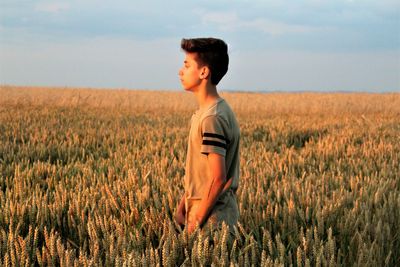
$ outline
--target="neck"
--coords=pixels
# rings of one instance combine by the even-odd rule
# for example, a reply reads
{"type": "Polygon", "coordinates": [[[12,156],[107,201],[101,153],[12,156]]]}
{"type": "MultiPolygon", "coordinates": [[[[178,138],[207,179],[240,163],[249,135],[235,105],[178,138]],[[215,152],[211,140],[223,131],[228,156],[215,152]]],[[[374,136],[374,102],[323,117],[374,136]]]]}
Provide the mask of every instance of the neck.
{"type": "Polygon", "coordinates": [[[217,91],[216,86],[209,83],[207,83],[202,86],[202,84],[194,93],[195,95],[200,108],[203,108],[208,106],[214,103],[220,97],[217,91]]]}

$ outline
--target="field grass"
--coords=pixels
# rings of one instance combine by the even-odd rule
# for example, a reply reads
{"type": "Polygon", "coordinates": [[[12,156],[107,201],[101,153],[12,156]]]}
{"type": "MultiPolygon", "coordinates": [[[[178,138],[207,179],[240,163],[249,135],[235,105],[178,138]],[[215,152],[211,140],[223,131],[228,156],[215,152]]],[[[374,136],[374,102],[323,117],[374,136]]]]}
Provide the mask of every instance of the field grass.
{"type": "Polygon", "coordinates": [[[0,266],[182,266],[399,266],[400,259],[400,94],[280,93],[263,94],[249,93],[222,93],[237,114],[241,130],[241,175],[238,195],[241,217],[233,244],[228,246],[226,227],[212,234],[197,232],[191,237],[177,228],[172,218],[177,203],[183,192],[184,167],[190,116],[196,108],[195,96],[182,92],[173,92],[16,87],[2,86],[0,90],[0,266]]]}

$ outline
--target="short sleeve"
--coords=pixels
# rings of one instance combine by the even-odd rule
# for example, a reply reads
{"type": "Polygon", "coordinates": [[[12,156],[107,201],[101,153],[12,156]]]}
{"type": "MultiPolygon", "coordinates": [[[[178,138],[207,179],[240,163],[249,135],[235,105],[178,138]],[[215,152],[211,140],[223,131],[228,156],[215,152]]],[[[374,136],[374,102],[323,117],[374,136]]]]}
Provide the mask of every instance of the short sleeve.
{"type": "Polygon", "coordinates": [[[209,116],[203,119],[201,127],[202,138],[201,153],[205,154],[214,153],[220,154],[225,157],[227,148],[229,144],[229,141],[225,133],[222,121],[218,116],[209,116]]]}

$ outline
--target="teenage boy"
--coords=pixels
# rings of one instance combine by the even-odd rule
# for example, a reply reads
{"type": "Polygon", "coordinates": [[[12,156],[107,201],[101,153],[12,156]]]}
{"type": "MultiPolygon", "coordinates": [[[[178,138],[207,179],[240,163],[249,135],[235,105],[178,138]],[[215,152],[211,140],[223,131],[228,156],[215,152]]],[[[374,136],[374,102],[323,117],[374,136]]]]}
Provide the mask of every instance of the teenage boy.
{"type": "Polygon", "coordinates": [[[199,108],[192,116],[188,144],[184,184],[185,192],[177,208],[175,219],[180,225],[186,225],[188,232],[192,233],[196,228],[206,225],[216,228],[224,222],[231,227],[237,224],[239,213],[236,196],[239,179],[239,143],[240,133],[237,121],[233,112],[227,102],[219,96],[216,86],[228,70],[229,57],[226,43],[220,39],[210,38],[197,38],[195,39],[182,39],[181,47],[185,53],[184,65],[179,71],[180,80],[184,89],[195,94],[199,108]]]}

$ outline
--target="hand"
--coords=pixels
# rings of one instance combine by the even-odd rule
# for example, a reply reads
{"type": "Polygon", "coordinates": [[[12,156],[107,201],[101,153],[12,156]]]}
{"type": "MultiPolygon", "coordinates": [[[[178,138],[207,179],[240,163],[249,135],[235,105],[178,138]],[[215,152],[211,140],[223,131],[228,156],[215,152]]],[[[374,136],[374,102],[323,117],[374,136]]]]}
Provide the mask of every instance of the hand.
{"type": "Polygon", "coordinates": [[[196,216],[194,221],[189,222],[187,228],[188,226],[188,232],[189,234],[193,233],[196,229],[200,227],[201,223],[201,219],[197,216],[196,216]]]}
{"type": "Polygon", "coordinates": [[[198,222],[194,221],[196,222],[189,222],[187,227],[188,231],[189,234],[193,233],[199,226],[198,222]]]}
{"type": "Polygon", "coordinates": [[[181,210],[178,208],[175,214],[175,220],[178,224],[182,226],[185,225],[185,215],[182,210],[181,210]]]}

